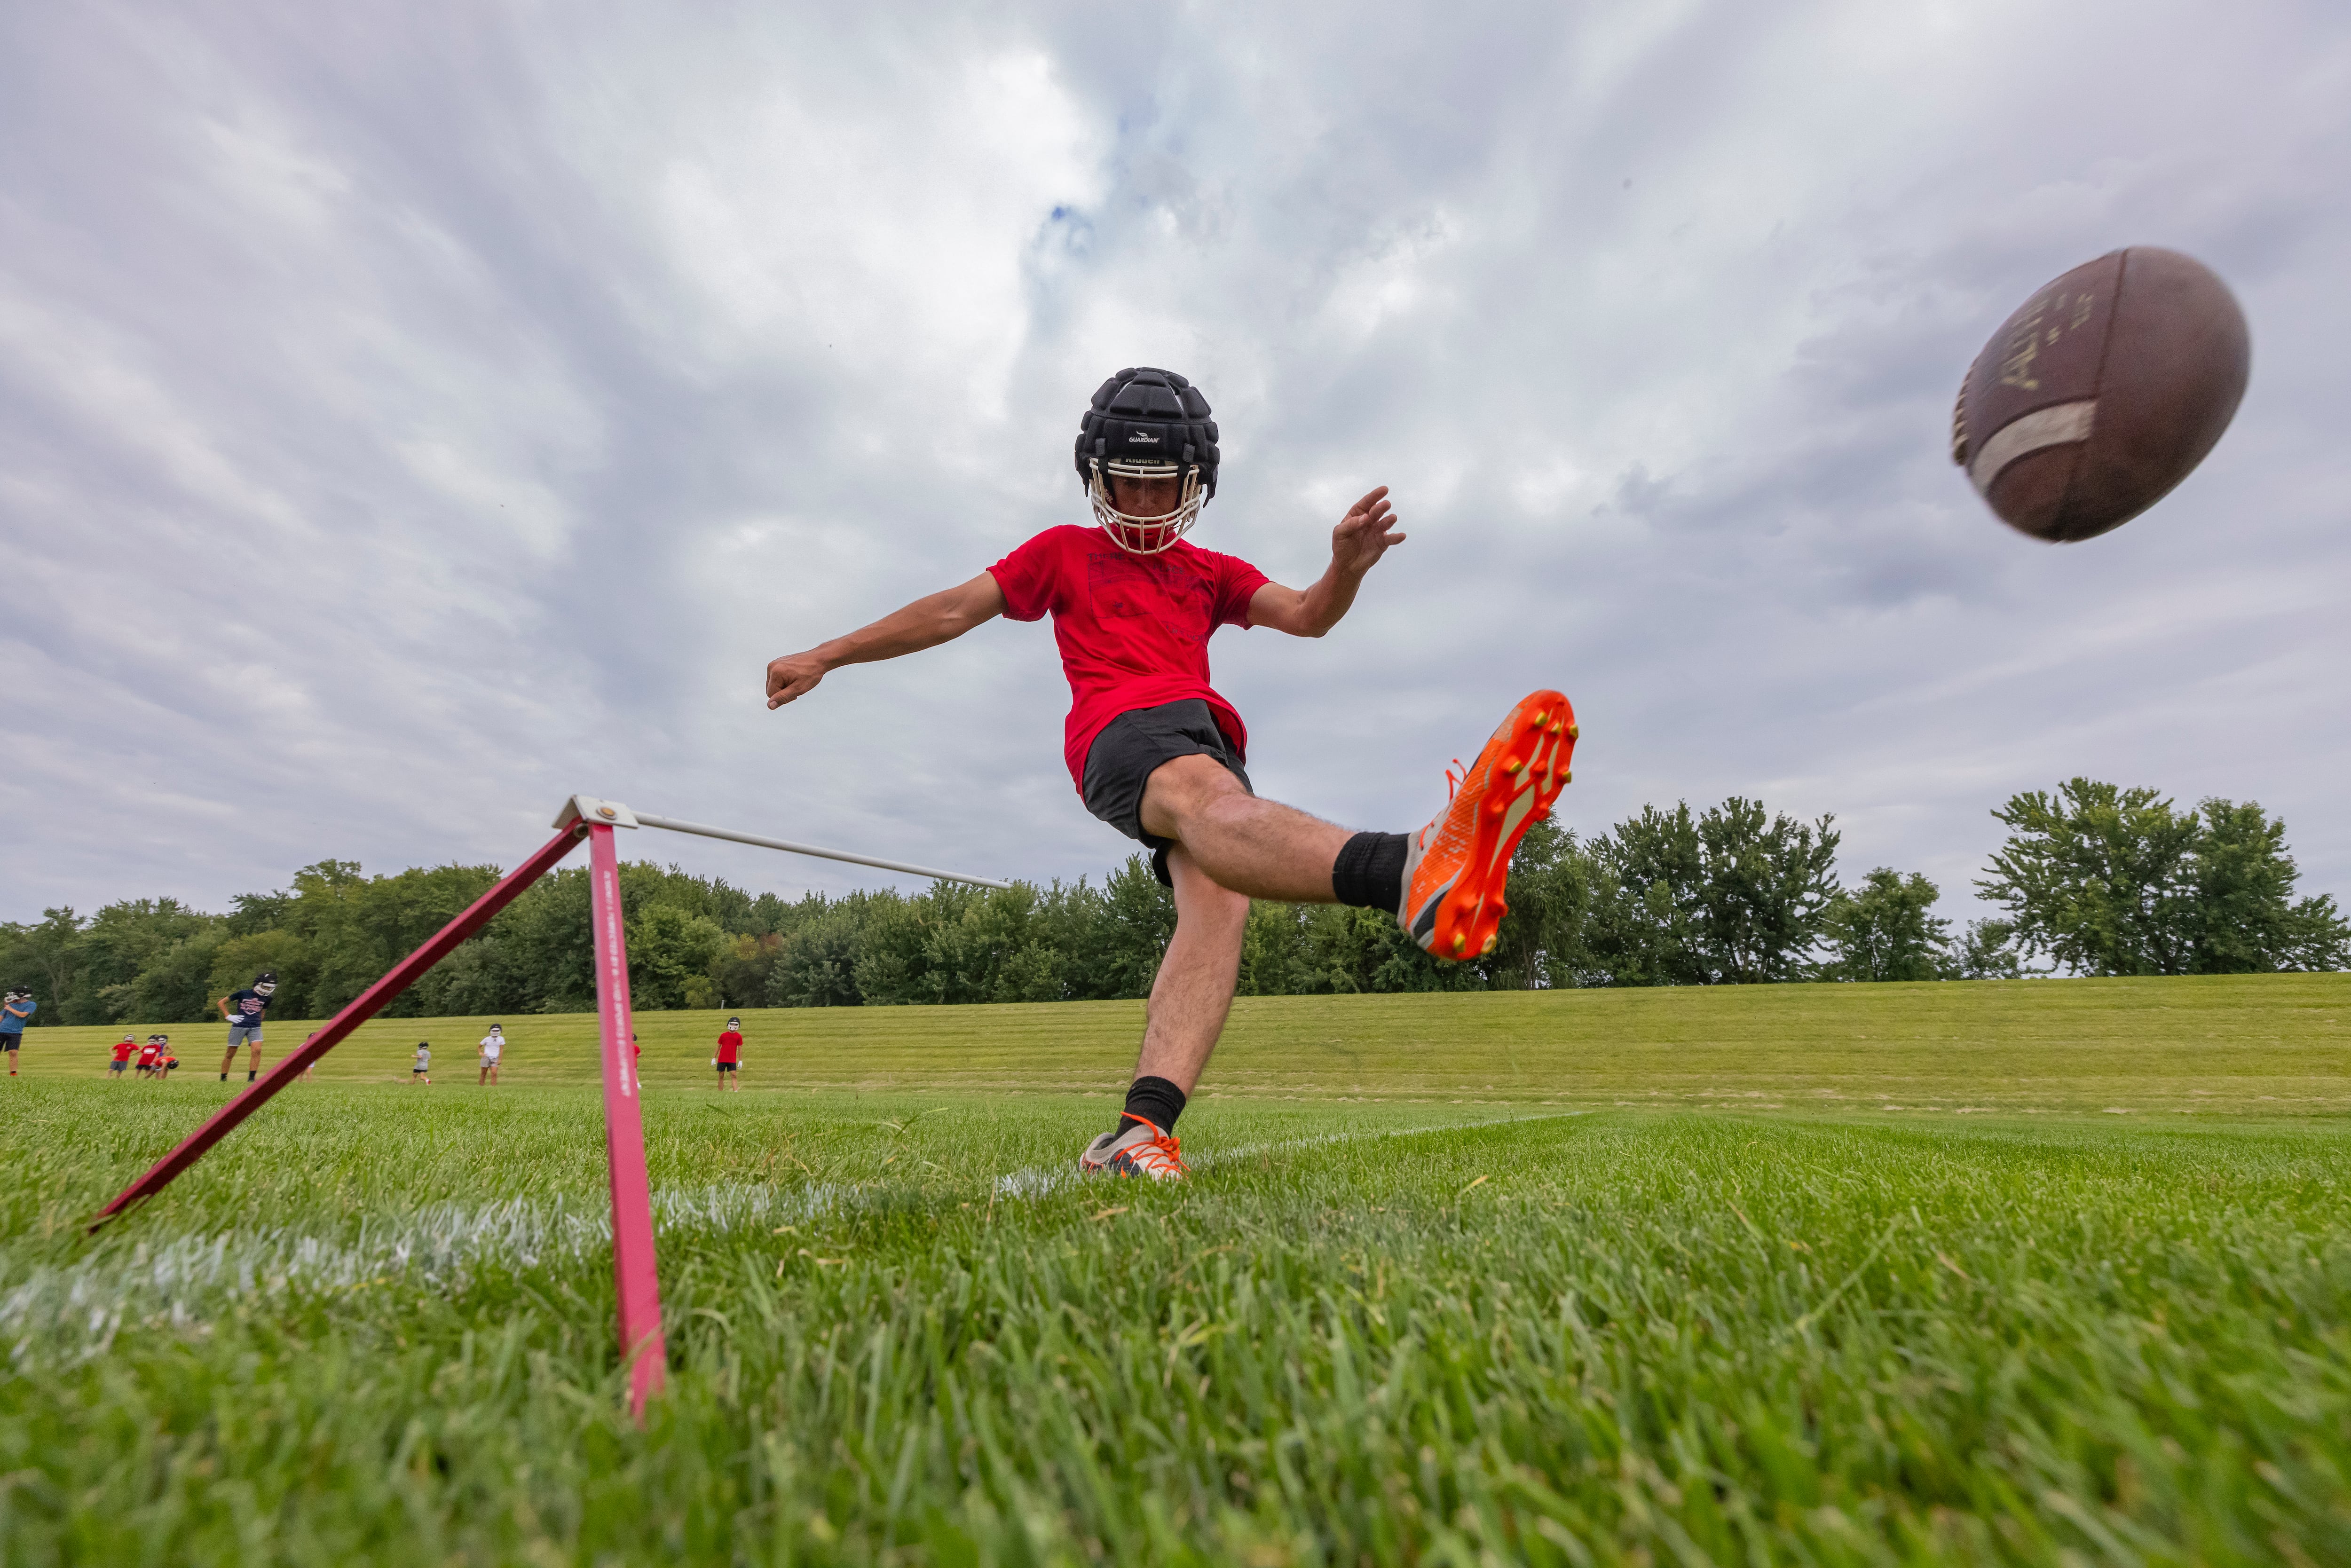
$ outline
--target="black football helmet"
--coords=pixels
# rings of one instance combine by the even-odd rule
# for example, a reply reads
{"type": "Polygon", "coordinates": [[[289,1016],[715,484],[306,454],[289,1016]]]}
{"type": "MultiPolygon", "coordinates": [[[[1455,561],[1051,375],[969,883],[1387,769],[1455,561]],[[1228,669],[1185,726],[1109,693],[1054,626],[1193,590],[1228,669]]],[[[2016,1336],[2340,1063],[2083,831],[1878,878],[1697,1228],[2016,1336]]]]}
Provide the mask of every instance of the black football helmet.
{"type": "Polygon", "coordinates": [[[1215,494],[1218,461],[1217,431],[1207,399],[1182,374],[1150,367],[1129,367],[1108,379],[1094,394],[1075,444],[1075,465],[1091,499],[1096,521],[1128,552],[1145,555],[1160,553],[1172,547],[1195,522],[1204,503],[1215,494]],[[1136,517],[1119,512],[1112,503],[1107,477],[1176,477],[1180,482],[1178,506],[1162,517],[1136,517]]]}

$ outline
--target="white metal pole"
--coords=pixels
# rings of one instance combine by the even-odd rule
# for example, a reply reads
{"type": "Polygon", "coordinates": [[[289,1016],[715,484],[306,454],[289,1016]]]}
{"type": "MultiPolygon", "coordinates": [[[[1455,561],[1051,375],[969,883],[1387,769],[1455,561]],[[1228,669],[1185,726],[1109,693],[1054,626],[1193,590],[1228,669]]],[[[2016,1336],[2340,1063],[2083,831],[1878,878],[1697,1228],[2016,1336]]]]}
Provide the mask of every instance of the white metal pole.
{"type": "Polygon", "coordinates": [[[988,888],[1009,889],[1011,883],[949,872],[657,816],[640,811],[632,811],[636,822],[643,826],[749,844],[799,854],[859,864],[947,882],[956,882],[988,888]]]}

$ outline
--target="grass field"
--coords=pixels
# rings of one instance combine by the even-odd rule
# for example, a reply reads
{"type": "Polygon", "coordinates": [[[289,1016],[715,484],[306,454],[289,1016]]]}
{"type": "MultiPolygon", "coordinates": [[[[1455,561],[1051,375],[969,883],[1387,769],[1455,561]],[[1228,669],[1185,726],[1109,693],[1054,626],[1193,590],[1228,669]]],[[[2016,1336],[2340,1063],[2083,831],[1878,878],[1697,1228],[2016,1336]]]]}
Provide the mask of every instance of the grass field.
{"type": "Polygon", "coordinates": [[[217,1029],[173,1030],[193,1076],[162,1085],[99,1082],[97,1031],[37,1030],[0,1119],[0,1563],[783,1562],[2343,1563],[2351,1555],[2351,1124],[2345,1123],[2351,977],[1272,1001],[1248,1006],[1183,1131],[1196,1176],[1180,1189],[1075,1182],[1063,1174],[1130,1059],[1137,1013],[1112,1006],[747,1015],[753,1091],[722,1099],[705,1083],[712,1015],[645,1019],[647,1118],[674,1381],[642,1434],[622,1414],[588,1019],[518,1019],[507,1086],[472,1087],[473,1019],[383,1024],[262,1113],[157,1201],[93,1240],[79,1221],[217,1102],[217,1029]],[[393,1083],[421,1036],[448,1066],[431,1090],[393,1083]]]}
{"type": "MultiPolygon", "coordinates": [[[[1918,1114],[2090,1111],[2351,1113],[2351,975],[2323,974],[2191,978],[1594,990],[1445,996],[1240,998],[1206,1087],[1212,1096],[1604,1107],[1644,1104],[1892,1109],[1918,1114]]],[[[1114,1092],[1125,1083],[1143,1022],[1139,1001],[1083,1004],[747,1010],[747,1083],[798,1089],[1006,1092],[1114,1092]]],[[[318,1068],[321,1079],[405,1083],[415,1041],[434,1041],[436,1088],[475,1078],[475,1046],[492,1019],[379,1020],[365,1026],[318,1068]]],[[[593,1084],[597,1060],[592,1014],[506,1017],[507,1083],[593,1084]]],[[[643,1073],[654,1086],[706,1087],[722,1011],[641,1016],[643,1073]]],[[[102,1078],[108,1046],[123,1028],[30,1030],[23,1071],[35,1077],[102,1078]]],[[[170,1030],[184,1067],[170,1092],[214,1084],[225,1029],[218,1024],[129,1027],[170,1030]]],[[[271,1021],[268,1050],[290,1050],[316,1023],[271,1021]]]]}

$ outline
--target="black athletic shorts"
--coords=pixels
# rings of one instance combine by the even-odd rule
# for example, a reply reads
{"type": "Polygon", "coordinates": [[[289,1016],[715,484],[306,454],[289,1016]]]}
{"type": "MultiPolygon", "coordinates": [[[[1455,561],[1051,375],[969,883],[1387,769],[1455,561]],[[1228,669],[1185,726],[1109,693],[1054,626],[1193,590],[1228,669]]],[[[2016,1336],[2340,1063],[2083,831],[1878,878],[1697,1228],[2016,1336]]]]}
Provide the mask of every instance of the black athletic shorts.
{"type": "Polygon", "coordinates": [[[721,1073],[734,1072],[737,1071],[738,1063],[732,1061],[718,1061],[714,1063],[716,1071],[721,1073]]]}
{"type": "Polygon", "coordinates": [[[1144,831],[1139,816],[1147,780],[1155,768],[1175,758],[1194,755],[1210,756],[1232,773],[1244,789],[1254,794],[1240,754],[1217,726],[1207,704],[1196,698],[1123,713],[1095,737],[1087,752],[1081,797],[1091,813],[1152,851],[1152,869],[1162,883],[1173,886],[1165,857],[1174,841],[1144,831]]]}

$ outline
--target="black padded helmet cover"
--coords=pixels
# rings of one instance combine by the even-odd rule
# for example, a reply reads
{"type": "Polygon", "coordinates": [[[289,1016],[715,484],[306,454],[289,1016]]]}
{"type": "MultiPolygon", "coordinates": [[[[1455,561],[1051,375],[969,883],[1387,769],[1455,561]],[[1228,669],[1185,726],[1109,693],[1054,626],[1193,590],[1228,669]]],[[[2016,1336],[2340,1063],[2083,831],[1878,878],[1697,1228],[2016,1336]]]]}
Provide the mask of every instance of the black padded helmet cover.
{"type": "Polygon", "coordinates": [[[1152,367],[1127,367],[1106,380],[1094,394],[1075,444],[1075,466],[1082,483],[1092,485],[1095,464],[1118,460],[1173,462],[1182,470],[1196,470],[1204,497],[1214,496],[1218,461],[1217,433],[1207,401],[1183,375],[1152,367]]]}

